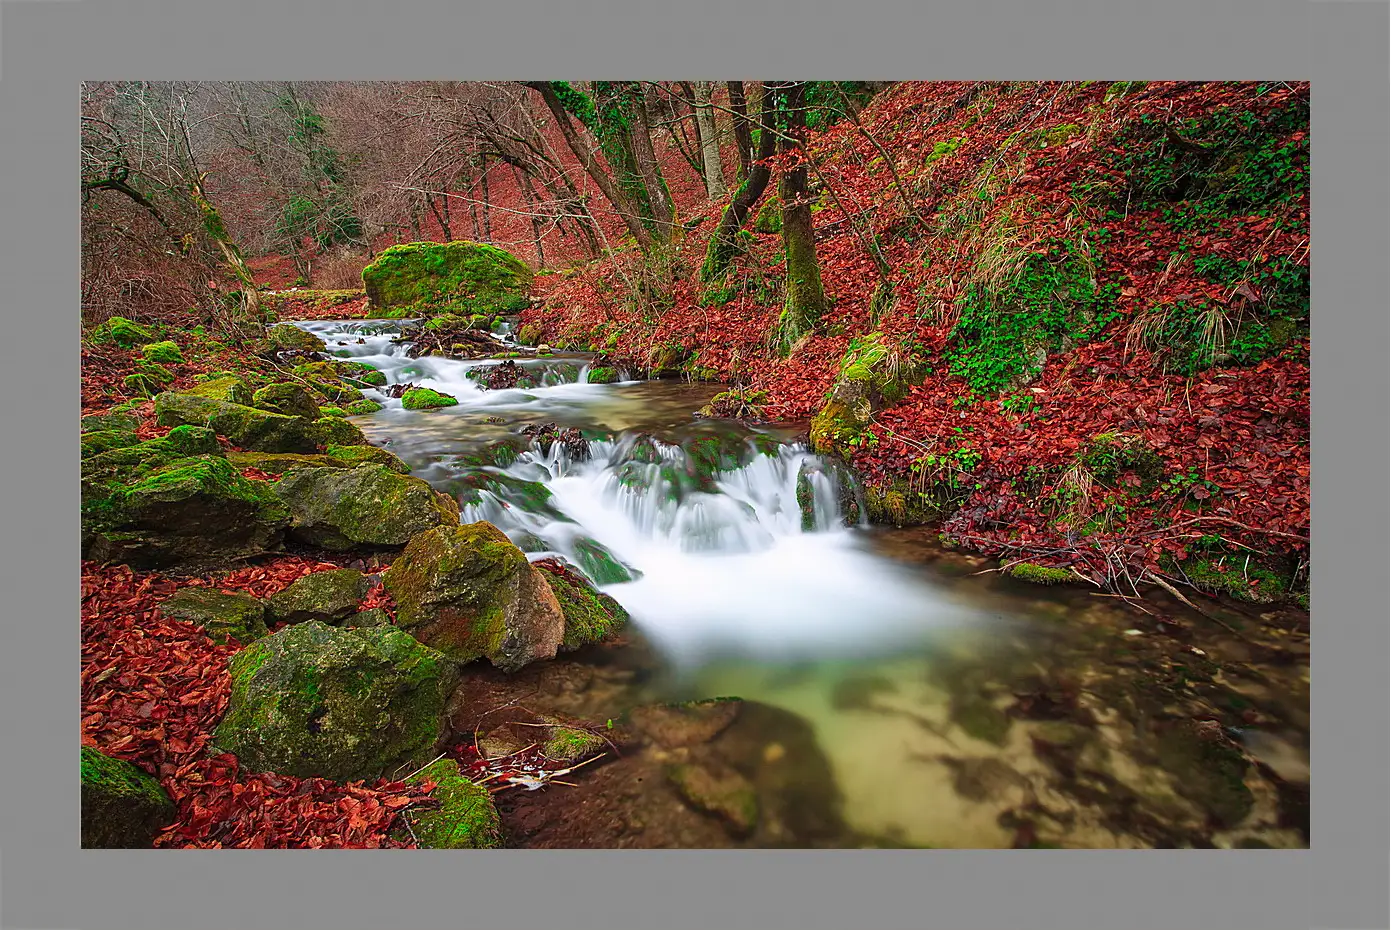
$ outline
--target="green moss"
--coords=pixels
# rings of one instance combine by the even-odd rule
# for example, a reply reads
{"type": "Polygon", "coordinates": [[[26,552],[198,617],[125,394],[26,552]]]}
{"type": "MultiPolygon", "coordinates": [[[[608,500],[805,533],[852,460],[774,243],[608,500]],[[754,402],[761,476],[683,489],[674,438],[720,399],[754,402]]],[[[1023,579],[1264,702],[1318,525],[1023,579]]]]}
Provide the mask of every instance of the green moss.
{"type": "Polygon", "coordinates": [[[355,467],[362,464],[380,464],[399,474],[408,474],[411,470],[409,466],[393,453],[385,449],[363,444],[343,445],[331,444],[326,447],[325,454],[330,457],[350,467],[355,467]]]}
{"type": "Polygon", "coordinates": [[[474,784],[462,775],[456,762],[442,758],[408,780],[409,784],[419,784],[429,781],[436,785],[430,796],[440,803],[438,808],[427,810],[406,809],[402,815],[410,827],[405,831],[416,840],[421,849],[473,849],[498,847],[501,843],[500,819],[486,787],[474,784]]]}
{"type": "Polygon", "coordinates": [[[312,421],[317,419],[322,415],[319,407],[304,386],[291,382],[280,382],[265,386],[255,391],[252,397],[252,405],[258,408],[290,416],[295,416],[312,421]]]}
{"type": "Polygon", "coordinates": [[[1034,584],[1046,585],[1067,584],[1076,580],[1075,576],[1067,570],[1037,565],[1032,563],[1023,562],[1010,565],[1002,572],[1011,577],[1034,584]]]}
{"type": "Polygon", "coordinates": [[[417,308],[430,312],[446,310],[458,313],[516,313],[527,305],[526,296],[533,278],[530,269],[512,254],[493,246],[467,241],[455,241],[450,243],[421,242],[392,246],[383,252],[361,272],[370,303],[377,308],[417,308]]]}
{"type": "Polygon", "coordinates": [[[427,388],[413,388],[406,391],[402,397],[402,406],[408,410],[420,410],[454,406],[458,404],[457,399],[449,395],[427,388]]]}
{"type": "Polygon", "coordinates": [[[145,345],[142,351],[144,358],[151,362],[159,364],[174,364],[183,362],[184,358],[177,344],[168,340],[145,345]]]}
{"type": "Polygon", "coordinates": [[[359,603],[371,587],[371,581],[360,572],[350,569],[338,569],[312,572],[298,579],[266,601],[266,609],[271,622],[298,623],[315,620],[330,624],[340,623],[357,612],[359,603]]]}
{"type": "Polygon", "coordinates": [[[244,593],[228,593],[209,588],[184,587],[158,605],[161,613],[170,618],[197,624],[215,643],[224,644],[231,640],[244,645],[268,634],[264,607],[259,599],[244,593]]]}
{"type": "Polygon", "coordinates": [[[538,567],[544,572],[551,589],[560,605],[565,621],[565,631],[561,646],[562,651],[572,651],[586,645],[599,642],[618,631],[627,623],[629,616],[616,600],[599,592],[578,576],[553,570],[549,565],[543,564],[538,567]]]}
{"type": "Polygon", "coordinates": [[[182,392],[189,395],[247,406],[254,404],[253,393],[243,378],[234,374],[226,374],[204,380],[182,392]]]}
{"type": "Polygon", "coordinates": [[[81,749],[81,844],[83,848],[149,848],[159,830],[176,818],[175,804],[156,780],[129,762],[108,756],[85,744],[81,749]]]}
{"type": "Polygon", "coordinates": [[[755,232],[763,234],[776,234],[781,232],[782,228],[781,200],[774,194],[765,198],[755,218],[753,226],[755,232]]]}
{"type": "Polygon", "coordinates": [[[432,527],[457,525],[459,514],[457,503],[419,479],[397,473],[381,464],[365,464],[350,468],[296,468],[274,484],[274,493],[288,506],[292,520],[290,533],[309,544],[343,551],[359,546],[400,546],[432,527]]]}
{"type": "Polygon", "coordinates": [[[617,381],[619,376],[615,368],[602,366],[589,369],[587,377],[587,382],[591,384],[608,384],[617,381]]]}
{"type": "Polygon", "coordinates": [[[166,426],[190,425],[210,428],[242,448],[253,451],[303,453],[316,452],[321,442],[305,419],[190,394],[164,393],[155,398],[156,423],[166,426]]]}
{"type": "Polygon", "coordinates": [[[1252,603],[1265,604],[1278,603],[1289,595],[1288,574],[1282,574],[1259,558],[1237,553],[1227,554],[1198,554],[1182,563],[1182,571],[1197,588],[1212,593],[1225,593],[1237,599],[1252,603]]]}
{"type": "Polygon", "coordinates": [[[318,444],[326,446],[330,445],[341,446],[358,446],[366,444],[366,438],[359,428],[345,419],[327,416],[321,416],[309,425],[308,434],[318,444]]]}
{"type": "Polygon", "coordinates": [[[345,418],[349,415],[344,409],[337,407],[327,406],[319,408],[320,415],[326,417],[345,418]]]}
{"type": "Polygon", "coordinates": [[[95,414],[81,417],[81,432],[107,431],[126,433],[133,433],[139,429],[141,422],[138,417],[121,412],[112,411],[104,414],[95,414]]]}
{"type": "Polygon", "coordinates": [[[358,416],[372,414],[382,409],[382,405],[374,400],[364,398],[348,405],[346,410],[349,415],[358,416]]]}
{"type": "Polygon", "coordinates": [[[300,351],[310,353],[318,353],[326,351],[326,345],[320,338],[293,324],[286,323],[271,327],[267,334],[269,344],[274,349],[284,351],[300,351]]]}
{"type": "Polygon", "coordinates": [[[142,442],[134,433],[116,430],[99,430],[82,434],[81,440],[81,455],[83,459],[116,449],[137,446],[142,442]]]}
{"type": "Polygon", "coordinates": [[[667,778],[680,797],[695,809],[717,817],[737,836],[748,836],[756,827],[760,813],[757,793],[749,782],[733,770],[696,764],[675,764],[666,769],[667,778]]]}
{"type": "Polygon", "coordinates": [[[153,333],[148,329],[128,319],[117,316],[109,319],[95,330],[93,336],[96,341],[110,341],[124,348],[131,348],[142,346],[155,341],[153,333]]]}

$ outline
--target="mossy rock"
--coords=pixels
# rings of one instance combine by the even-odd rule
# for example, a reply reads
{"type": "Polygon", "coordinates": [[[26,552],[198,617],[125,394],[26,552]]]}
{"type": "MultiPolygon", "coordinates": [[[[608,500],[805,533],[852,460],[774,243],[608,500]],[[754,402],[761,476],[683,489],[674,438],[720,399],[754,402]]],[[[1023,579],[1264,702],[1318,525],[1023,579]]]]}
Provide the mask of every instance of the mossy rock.
{"type": "Polygon", "coordinates": [[[182,393],[204,398],[248,406],[252,406],[254,402],[254,394],[245,381],[238,375],[224,375],[199,382],[182,393]]]}
{"type": "Polygon", "coordinates": [[[372,414],[383,409],[381,404],[373,400],[364,397],[363,399],[350,403],[345,411],[350,415],[357,416],[372,414]]]}
{"type": "Polygon", "coordinates": [[[457,525],[459,514],[457,502],[416,477],[401,475],[381,465],[367,464],[352,468],[313,468],[293,470],[274,484],[274,491],[292,516],[290,532],[296,539],[328,549],[347,550],[357,546],[380,547],[403,546],[419,534],[436,527],[457,525]]]}
{"type": "Polygon", "coordinates": [[[346,627],[360,627],[387,626],[393,623],[391,616],[384,608],[372,608],[355,613],[342,624],[346,627]]]}
{"type": "Polygon", "coordinates": [[[132,348],[142,346],[155,341],[155,337],[150,330],[126,318],[117,316],[109,319],[96,330],[96,338],[103,341],[108,340],[124,348],[132,348]]]}
{"type": "Polygon", "coordinates": [[[1178,564],[1186,577],[1198,589],[1211,594],[1226,594],[1238,600],[1256,604],[1273,604],[1282,602],[1290,596],[1289,578],[1292,574],[1288,566],[1281,565],[1277,559],[1237,552],[1225,552],[1219,549],[1214,551],[1197,550],[1186,560],[1178,564]]]}
{"type": "MultiPolygon", "coordinates": [[[[225,457],[206,455],[177,459],[149,470],[124,484],[91,488],[83,502],[84,557],[100,561],[119,561],[149,568],[174,566],[203,567],[260,554],[278,548],[289,520],[289,512],[264,483],[246,480],[225,457]]],[[[121,449],[105,456],[133,451],[121,449]]]]}
{"type": "Polygon", "coordinates": [[[668,766],[666,770],[667,779],[682,799],[694,809],[719,819],[734,837],[747,837],[755,831],[759,816],[759,805],[756,790],[749,781],[732,768],[714,763],[685,763],[668,766]]]}
{"type": "Polygon", "coordinates": [[[619,376],[617,370],[611,367],[602,366],[589,369],[587,376],[587,383],[594,384],[606,384],[613,383],[619,380],[619,376]]]}
{"type": "Polygon", "coordinates": [[[332,406],[325,406],[319,408],[320,415],[324,417],[345,418],[349,415],[343,408],[332,406]]]}
{"type": "Polygon", "coordinates": [[[1250,765],[1240,750],[1219,735],[1205,734],[1191,720],[1169,722],[1157,736],[1156,751],[1160,765],[1171,775],[1177,792],[1205,809],[1221,828],[1233,828],[1249,814],[1254,804],[1253,794],[1243,780],[1250,765]]]}
{"type": "Polygon", "coordinates": [[[461,240],[446,243],[420,242],[391,246],[363,269],[362,276],[370,305],[381,310],[418,307],[429,311],[444,310],[459,313],[518,312],[525,307],[533,275],[528,266],[510,253],[490,245],[461,240]]]}
{"type": "Polygon", "coordinates": [[[663,749],[675,749],[708,743],[734,723],[740,716],[744,703],[740,698],[723,697],[696,701],[647,705],[635,708],[629,713],[630,722],[644,737],[663,749]]]}
{"type": "Polygon", "coordinates": [[[580,537],[574,541],[574,557],[585,574],[596,584],[603,585],[626,583],[634,580],[634,573],[626,566],[608,549],[596,541],[587,537],[580,537]]]}
{"type": "Polygon", "coordinates": [[[551,590],[559,604],[564,617],[564,633],[559,651],[569,652],[588,644],[600,642],[620,630],[629,621],[629,615],[615,599],[596,590],[582,578],[570,572],[558,571],[550,564],[543,562],[537,566],[544,574],[551,590]]]}
{"type": "Polygon", "coordinates": [[[458,400],[452,396],[427,388],[411,388],[402,395],[402,406],[408,410],[420,410],[454,406],[458,404],[458,400]]]}
{"type": "Polygon", "coordinates": [[[487,522],[457,526],[443,526],[417,535],[383,575],[383,582],[397,603],[396,624],[461,664],[484,657],[503,671],[516,671],[532,661],[554,657],[565,634],[565,615],[547,579],[501,531],[487,522]]]}
{"type": "Polygon", "coordinates": [[[305,384],[310,388],[321,407],[328,403],[344,405],[350,410],[352,405],[364,400],[359,389],[351,386],[335,377],[319,375],[304,376],[305,384]]]}
{"type": "Polygon", "coordinates": [[[129,762],[108,756],[89,746],[81,746],[81,848],[117,849],[122,848],[150,848],[157,833],[176,818],[177,810],[172,800],[156,780],[129,762]]]}
{"type": "Polygon", "coordinates": [[[283,323],[271,327],[267,333],[267,341],[273,349],[281,351],[300,351],[310,353],[326,352],[327,346],[320,338],[293,324],[283,323]]]}
{"type": "Polygon", "coordinates": [[[411,470],[409,466],[392,452],[379,447],[363,444],[349,444],[343,445],[331,444],[326,447],[325,453],[332,458],[351,467],[363,464],[380,464],[399,474],[408,474],[411,470]]]}
{"type": "Polygon", "coordinates": [[[609,745],[604,737],[583,729],[558,724],[549,729],[547,738],[542,747],[542,752],[549,760],[567,766],[572,765],[604,751],[609,745]]]}
{"type": "Polygon", "coordinates": [[[230,451],[226,453],[226,457],[238,470],[255,469],[273,475],[280,476],[295,470],[307,468],[348,468],[356,466],[322,454],[271,453],[230,451]]]}
{"type": "Polygon", "coordinates": [[[95,430],[81,435],[81,455],[83,459],[116,449],[139,445],[142,441],[132,432],[116,430],[95,430]]]}
{"type": "Polygon", "coordinates": [[[351,568],[313,572],[299,579],[266,600],[265,605],[270,621],[280,623],[299,623],[312,620],[330,624],[340,623],[358,612],[358,606],[371,587],[370,578],[351,568]]]}
{"type": "Polygon", "coordinates": [[[313,620],[287,627],[244,648],[230,662],[231,693],[227,713],[215,731],[213,752],[233,752],[244,770],[302,777],[322,777],[342,782],[402,774],[431,760],[445,736],[444,705],[456,676],[443,656],[393,627],[339,629],[313,620]]]}
{"type": "Polygon", "coordinates": [[[318,405],[305,387],[299,384],[288,382],[279,382],[261,388],[254,392],[252,405],[260,409],[312,421],[317,420],[323,415],[318,405]]]}
{"type": "Polygon", "coordinates": [[[1066,569],[1055,568],[1024,562],[1020,562],[1002,567],[1002,573],[1013,578],[1035,584],[1046,585],[1068,584],[1077,581],[1076,576],[1066,569]]]}
{"type": "Polygon", "coordinates": [[[144,345],[142,352],[143,357],[150,362],[158,364],[178,364],[184,361],[183,355],[178,345],[172,341],[167,340],[144,345]]]}
{"type": "Polygon", "coordinates": [[[190,394],[165,392],[155,398],[155,415],[157,424],[168,426],[190,425],[210,428],[245,450],[284,453],[316,453],[322,443],[315,433],[315,425],[295,416],[289,416],[235,403],[190,394]]]}
{"type": "Polygon", "coordinates": [[[265,618],[265,607],[260,599],[245,593],[230,593],[204,587],[184,587],[160,603],[159,610],[167,617],[196,624],[216,643],[225,644],[230,640],[245,645],[268,634],[265,618]]]}
{"type": "Polygon", "coordinates": [[[81,418],[81,429],[82,433],[105,431],[134,433],[140,428],[141,422],[139,418],[133,415],[122,413],[109,412],[102,414],[92,414],[81,418]]]}
{"type": "Polygon", "coordinates": [[[518,331],[517,341],[523,345],[536,345],[542,337],[541,328],[535,324],[525,324],[518,331]]]}
{"type": "Polygon", "coordinates": [[[437,785],[430,796],[440,803],[437,808],[422,810],[407,808],[402,814],[402,819],[409,824],[408,828],[397,828],[397,838],[411,837],[423,849],[474,849],[493,848],[501,845],[501,821],[487,788],[473,783],[463,776],[457,763],[450,759],[440,759],[409,779],[408,784],[420,784],[428,780],[437,785]]]}
{"type": "Polygon", "coordinates": [[[323,416],[309,424],[309,435],[319,444],[326,446],[339,446],[344,447],[365,445],[367,441],[365,436],[358,427],[341,418],[323,416]]]}

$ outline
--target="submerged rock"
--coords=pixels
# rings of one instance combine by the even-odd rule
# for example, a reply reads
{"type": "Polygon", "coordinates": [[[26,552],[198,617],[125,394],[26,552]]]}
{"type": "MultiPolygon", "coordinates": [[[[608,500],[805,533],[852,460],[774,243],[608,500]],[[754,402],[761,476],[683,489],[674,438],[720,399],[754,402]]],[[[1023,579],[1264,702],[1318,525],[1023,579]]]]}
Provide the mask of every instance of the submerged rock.
{"type": "Polygon", "coordinates": [[[86,848],[149,848],[159,830],[175,818],[176,807],[159,782],[129,762],[108,756],[89,746],[82,746],[81,751],[81,847],[86,848]]]}
{"type": "Polygon", "coordinates": [[[215,733],[216,751],[233,752],[246,770],[347,781],[385,776],[428,762],[444,737],[443,721],[446,698],[454,679],[453,669],[443,656],[390,626],[342,629],[314,621],[293,625],[257,641],[236,655],[230,663],[231,693],[228,710],[215,733]]]}
{"type": "Polygon", "coordinates": [[[671,749],[709,742],[734,723],[739,716],[744,702],[737,698],[715,698],[684,703],[647,705],[635,709],[630,713],[631,722],[637,731],[662,748],[671,749]]]}
{"type": "Polygon", "coordinates": [[[349,568],[314,572],[299,579],[268,599],[265,604],[272,622],[295,623],[315,620],[329,624],[339,623],[357,613],[358,605],[371,587],[370,578],[349,568]]]}
{"type": "Polygon", "coordinates": [[[431,528],[458,524],[458,504],[420,479],[395,473],[382,465],[367,464],[352,468],[311,468],[295,470],[274,484],[274,492],[288,508],[292,519],[290,534],[308,543],[337,551],[359,546],[399,546],[431,528]]]}
{"type": "Polygon", "coordinates": [[[689,763],[669,766],[666,773],[669,781],[683,800],[695,809],[714,816],[724,822],[728,830],[736,837],[749,836],[757,826],[759,814],[758,796],[753,784],[730,767],[709,763],[701,764],[689,763]]]}
{"type": "Polygon", "coordinates": [[[182,588],[159,605],[160,611],[169,618],[193,623],[203,628],[214,642],[224,645],[229,639],[245,645],[268,634],[265,618],[265,608],[260,599],[246,593],[229,593],[202,587],[182,588]]]}
{"type": "Polygon", "coordinates": [[[484,521],[463,526],[441,527],[417,535],[383,575],[383,582],[397,604],[397,625],[461,664],[484,657],[503,671],[516,671],[532,661],[554,657],[565,633],[565,617],[544,573],[529,564],[525,556],[499,529],[484,521]]]}

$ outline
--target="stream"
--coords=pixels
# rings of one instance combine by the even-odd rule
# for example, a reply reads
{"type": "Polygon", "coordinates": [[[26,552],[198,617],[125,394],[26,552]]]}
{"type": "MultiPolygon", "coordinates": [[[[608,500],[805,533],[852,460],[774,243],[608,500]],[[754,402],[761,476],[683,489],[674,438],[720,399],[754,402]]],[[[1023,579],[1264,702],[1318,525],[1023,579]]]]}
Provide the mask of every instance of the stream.
{"type": "MultiPolygon", "coordinates": [[[[797,442],[805,425],[757,427],[692,415],[720,388],[667,380],[588,384],[589,357],[564,353],[516,360],[534,387],[485,391],[478,379],[498,360],[411,359],[396,338],[406,320],[352,320],[297,323],[326,342],[331,355],[377,367],[392,385],[409,382],[455,396],[458,406],[409,412],[383,388],[363,390],[384,409],[353,420],[373,443],[394,451],[420,477],[460,500],[463,522],[492,521],[533,559],[561,556],[627,609],[643,646],[632,661],[587,658],[584,651],[518,674],[541,689],[558,676],[582,677],[582,686],[562,688],[566,710],[602,720],[643,702],[736,696],[772,708],[769,734],[757,734],[755,768],[797,746],[806,754],[776,790],[802,794],[830,810],[813,831],[791,812],[781,840],[758,835],[763,845],[1128,848],[1209,846],[1298,848],[1308,846],[1308,648],[1284,610],[1223,603],[1220,625],[1174,601],[1145,601],[1149,613],[1089,589],[1032,587],[988,571],[998,564],[943,548],[932,529],[845,526],[839,502],[856,493],[852,481],[797,442]],[[558,441],[543,452],[521,429],[545,423],[580,430],[589,452],[577,459],[558,441]]],[[[674,836],[641,841],[648,846],[709,841],[674,836]]],[[[517,348],[504,326],[498,353],[517,348]]],[[[662,830],[660,818],[650,817],[638,832],[662,830]]]]}

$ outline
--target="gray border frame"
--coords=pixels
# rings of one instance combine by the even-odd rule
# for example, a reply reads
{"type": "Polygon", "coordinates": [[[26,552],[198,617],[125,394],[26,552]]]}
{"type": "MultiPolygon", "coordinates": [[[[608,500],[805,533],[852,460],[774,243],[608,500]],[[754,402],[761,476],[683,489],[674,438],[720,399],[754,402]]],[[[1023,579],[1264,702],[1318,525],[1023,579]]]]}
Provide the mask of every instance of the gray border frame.
{"type": "Polygon", "coordinates": [[[6,427],[26,453],[5,456],[6,527],[0,761],[0,925],[33,928],[390,928],[415,926],[759,928],[964,928],[1387,927],[1386,685],[1386,530],[1387,380],[1387,3],[1295,0],[1132,4],[1016,0],[941,7],[873,0],[810,4],[691,0],[673,10],[631,0],[610,0],[591,11],[525,1],[470,8],[458,3],[307,0],[63,0],[4,4],[0,49],[0,186],[4,186],[0,301],[6,309],[6,427]],[[1314,293],[1315,576],[1318,586],[1317,815],[1309,851],[999,852],[980,851],[413,853],[369,852],[84,852],[77,849],[76,680],[78,654],[75,411],[77,404],[77,83],[84,78],[498,79],[544,76],[778,74],[869,78],[974,79],[1114,78],[1309,79],[1313,81],[1314,293]]]}

